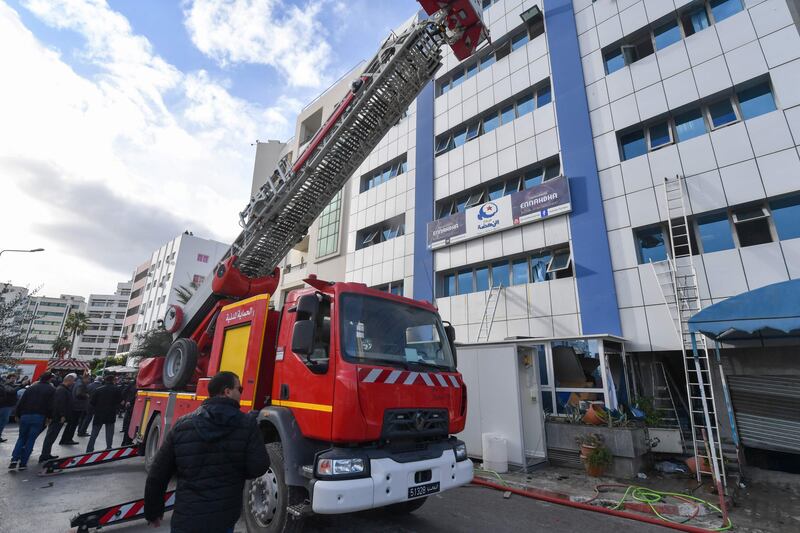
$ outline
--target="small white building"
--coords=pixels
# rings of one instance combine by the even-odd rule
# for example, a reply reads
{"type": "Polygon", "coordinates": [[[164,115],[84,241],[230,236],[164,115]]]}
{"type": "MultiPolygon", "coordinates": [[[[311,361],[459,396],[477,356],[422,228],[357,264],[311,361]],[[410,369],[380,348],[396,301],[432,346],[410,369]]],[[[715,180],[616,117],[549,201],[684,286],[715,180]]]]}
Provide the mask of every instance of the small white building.
{"type": "Polygon", "coordinates": [[[76,341],[72,351],[72,356],[78,359],[88,360],[94,358],[112,356],[116,354],[130,296],[132,282],[119,282],[115,294],[90,294],[86,312],[90,320],[90,326],[76,341]]]}
{"type": "Polygon", "coordinates": [[[23,352],[14,355],[22,358],[31,359],[49,359],[53,354],[52,344],[59,335],[66,334],[64,327],[67,316],[74,312],[86,312],[86,302],[84,297],[72,295],[62,295],[58,297],[34,296],[29,298],[27,312],[31,317],[23,326],[25,333],[25,348],[23,352]]]}

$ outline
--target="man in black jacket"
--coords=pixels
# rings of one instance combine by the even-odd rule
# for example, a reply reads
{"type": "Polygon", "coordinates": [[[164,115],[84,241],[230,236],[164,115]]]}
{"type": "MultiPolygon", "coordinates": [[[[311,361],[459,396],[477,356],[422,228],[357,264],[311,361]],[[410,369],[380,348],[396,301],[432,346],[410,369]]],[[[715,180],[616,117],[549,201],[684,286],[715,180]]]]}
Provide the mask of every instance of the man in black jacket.
{"type": "MultiPolygon", "coordinates": [[[[88,402],[88,397],[87,399],[87,408],[86,413],[81,422],[78,428],[78,437],[85,437],[90,435],[87,432],[92,421],[94,412],[92,406],[88,402]]],[[[87,386],[86,390],[90,399],[95,390],[103,384],[103,377],[97,376],[95,380],[90,382],[87,386]]]]}
{"type": "Polygon", "coordinates": [[[39,382],[27,388],[21,397],[16,409],[16,415],[19,422],[19,434],[9,466],[9,470],[25,470],[36,440],[45,426],[47,419],[52,415],[52,403],[55,390],[50,383],[52,376],[52,372],[44,372],[39,378],[39,382]]]}
{"type": "Polygon", "coordinates": [[[41,454],[38,462],[41,463],[58,457],[51,454],[52,447],[64,424],[71,415],[72,409],[72,393],[71,389],[77,376],[72,372],[65,377],[60,385],[56,388],[53,399],[51,421],[46,434],[41,454]]]}
{"type": "Polygon", "coordinates": [[[88,375],[77,376],[77,378],[72,388],[72,395],[73,399],[71,415],[68,421],[61,438],[60,445],[74,445],[78,443],[73,440],[75,432],[86,413],[89,399],[87,388],[88,375]]]}
{"type": "Polygon", "coordinates": [[[269,468],[269,461],[261,434],[254,417],[246,415],[240,411],[239,402],[242,390],[236,373],[222,371],[210,380],[208,388],[210,397],[195,411],[181,418],[167,435],[153,462],[146,481],[144,511],[147,522],[158,527],[164,511],[164,495],[171,477],[177,473],[176,501],[171,524],[172,533],[204,532],[209,533],[232,532],[241,511],[245,480],[262,476],[269,468]]]}
{"type": "Polygon", "coordinates": [[[2,437],[3,431],[8,422],[17,402],[17,390],[14,386],[17,377],[13,374],[9,374],[5,379],[0,375],[0,443],[8,441],[2,437]]]}
{"type": "Polygon", "coordinates": [[[111,448],[113,443],[114,431],[117,410],[122,400],[122,395],[119,389],[114,383],[114,376],[109,374],[104,377],[104,384],[94,390],[90,397],[89,401],[94,413],[91,435],[87,447],[87,453],[94,451],[95,442],[103,426],[105,427],[106,448],[111,448]]]}

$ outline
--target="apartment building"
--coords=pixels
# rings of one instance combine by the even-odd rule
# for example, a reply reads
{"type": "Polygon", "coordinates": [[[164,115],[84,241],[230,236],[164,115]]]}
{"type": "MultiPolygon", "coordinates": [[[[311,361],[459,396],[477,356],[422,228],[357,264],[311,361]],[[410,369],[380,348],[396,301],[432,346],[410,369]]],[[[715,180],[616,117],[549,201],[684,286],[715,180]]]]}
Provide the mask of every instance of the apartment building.
{"type": "MultiPolygon", "coordinates": [[[[142,333],[157,327],[164,316],[169,305],[181,303],[181,292],[190,294],[208,277],[229,248],[227,244],[194,236],[191,232],[186,231],[154,251],[150,258],[146,276],[138,281],[140,293],[135,296],[142,299],[138,305],[138,314],[133,330],[127,330],[128,335],[142,333]]],[[[129,308],[126,314],[135,315],[134,306],[129,308]]],[[[131,343],[131,349],[136,348],[135,336],[131,343]]]]}
{"type": "Polygon", "coordinates": [[[30,316],[30,320],[23,327],[25,334],[25,350],[15,356],[25,359],[49,359],[53,354],[52,344],[58,336],[67,334],[64,327],[67,316],[72,312],[86,312],[86,302],[84,296],[66,295],[60,295],[59,297],[33,296],[28,298],[28,305],[26,313],[30,316]]]}
{"type": "MultiPolygon", "coordinates": [[[[541,409],[557,415],[592,400],[614,405],[640,395],[652,395],[656,371],[678,384],[670,389],[676,404],[686,392],[680,341],[651,264],[672,256],[664,178],[679,179],[702,306],[773,283],[800,277],[800,67],[800,46],[796,2],[786,0],[485,0],[480,3],[493,40],[474,56],[460,63],[447,48],[438,75],[355,173],[342,194],[334,231],[336,246],[345,251],[343,278],[406,296],[435,301],[444,319],[455,325],[459,342],[522,343],[535,351],[541,409]]],[[[319,226],[332,224],[326,213],[318,220],[304,245],[297,277],[285,289],[319,267],[311,251],[323,245],[319,226]]],[[[723,349],[723,366],[742,375],[764,372],[750,350],[723,349]]],[[[770,374],[800,375],[786,348],[764,348],[770,374]]],[[[326,277],[340,280],[342,261],[336,261],[326,277]]],[[[717,382],[718,410],[725,405],[717,382]]],[[[325,94],[336,101],[337,86],[325,94]]],[[[731,431],[720,416],[721,430],[731,431]]]]}
{"type": "Polygon", "coordinates": [[[112,294],[90,294],[86,308],[86,313],[90,322],[89,326],[84,333],[77,338],[72,350],[72,356],[77,359],[87,360],[116,355],[131,293],[132,282],[122,282],[117,284],[117,290],[112,294]]]}
{"type": "Polygon", "coordinates": [[[131,350],[134,339],[134,332],[135,326],[139,317],[139,311],[142,303],[144,290],[147,283],[147,277],[149,270],[151,261],[147,260],[135,269],[130,281],[128,282],[131,286],[131,290],[126,309],[121,331],[119,337],[119,344],[117,348],[117,353],[126,353],[131,350]]]}

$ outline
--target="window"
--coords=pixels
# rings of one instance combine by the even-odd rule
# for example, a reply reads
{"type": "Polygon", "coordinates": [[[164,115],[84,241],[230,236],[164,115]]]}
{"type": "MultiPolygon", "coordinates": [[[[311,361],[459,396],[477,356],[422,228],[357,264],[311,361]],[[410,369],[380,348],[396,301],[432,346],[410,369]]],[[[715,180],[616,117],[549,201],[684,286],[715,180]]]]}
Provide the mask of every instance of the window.
{"type": "Polygon", "coordinates": [[[543,173],[543,167],[539,167],[527,172],[524,176],[524,188],[528,189],[534,186],[542,183],[543,173]]]}
{"type": "Polygon", "coordinates": [[[483,120],[483,127],[484,133],[488,133],[498,127],[499,123],[499,117],[496,113],[492,115],[487,115],[483,120]]]}
{"type": "Polygon", "coordinates": [[[517,116],[522,116],[533,111],[534,107],[534,96],[531,94],[523,97],[517,101],[517,116]]]}
{"type": "MultiPolygon", "coordinates": [[[[362,176],[361,183],[360,192],[364,192],[370,189],[388,181],[392,178],[404,173],[407,168],[407,154],[403,154],[402,156],[362,176]]],[[[446,144],[450,142],[449,138],[444,139],[446,144]]],[[[437,151],[440,149],[437,145],[437,151]]]]}
{"type": "Polygon", "coordinates": [[[480,126],[481,128],[480,122],[475,122],[467,127],[466,138],[466,142],[480,135],[480,126]]]}
{"type": "Polygon", "coordinates": [[[339,231],[339,227],[341,215],[341,202],[342,192],[340,190],[325,208],[319,218],[319,229],[317,241],[317,257],[324,257],[332,254],[338,252],[339,231]]]}
{"type": "Polygon", "coordinates": [[[528,41],[529,37],[527,31],[526,31],[512,37],[511,42],[511,50],[514,51],[520,48],[525,45],[528,41]]]}
{"type": "Polygon", "coordinates": [[[685,141],[706,133],[706,125],[700,108],[688,111],[680,115],[676,116],[675,120],[677,137],[679,142],[685,141]]]}
{"type": "Polygon", "coordinates": [[[502,109],[500,113],[501,123],[504,124],[510,123],[512,121],[516,118],[513,104],[507,106],[502,109]]]}
{"type": "Polygon", "coordinates": [[[757,207],[753,208],[746,208],[734,210],[732,216],[739,241],[740,246],[744,247],[772,242],[772,238],[768,222],[769,213],[763,207],[757,207]]]}
{"type": "Polygon", "coordinates": [[[649,262],[655,262],[662,261],[667,259],[666,242],[668,242],[660,225],[655,227],[640,229],[635,231],[635,238],[638,250],[640,264],[645,264],[649,262]]]}
{"type": "Polygon", "coordinates": [[[465,78],[465,80],[470,78],[474,76],[478,71],[478,63],[474,63],[466,67],[465,78]]]}
{"type": "Polygon", "coordinates": [[[681,17],[681,21],[684,29],[684,32],[687,37],[708,27],[710,24],[706,10],[704,5],[694,10],[688,12],[681,17]]]}
{"type": "Polygon", "coordinates": [[[491,265],[492,271],[492,286],[497,287],[501,286],[505,287],[509,286],[509,262],[498,262],[491,265]]]}
{"type": "Polygon", "coordinates": [[[473,271],[470,269],[459,271],[457,275],[458,293],[459,295],[466,294],[473,292],[473,271]]]}
{"type": "Polygon", "coordinates": [[[392,294],[398,296],[403,296],[403,281],[396,281],[390,283],[374,287],[375,289],[392,294]]]}
{"type": "Polygon", "coordinates": [[[611,74],[624,67],[625,65],[625,61],[623,57],[621,49],[617,48],[607,53],[604,57],[604,61],[606,69],[606,74],[611,74]]]}
{"type": "Polygon", "coordinates": [[[737,94],[742,118],[746,120],[772,111],[776,110],[775,102],[769,84],[765,82],[751,88],[740,91],[737,94]]]}
{"type": "Polygon", "coordinates": [[[718,128],[736,121],[737,117],[730,99],[726,99],[710,105],[709,108],[709,114],[711,118],[711,123],[714,128],[718,128]]]}
{"type": "Polygon", "coordinates": [[[495,53],[496,58],[498,61],[509,55],[511,50],[509,42],[505,42],[498,47],[495,53]]]}
{"type": "Polygon", "coordinates": [[[660,50],[681,40],[681,33],[677,21],[672,20],[659,27],[654,29],[654,33],[655,49],[660,50]]]}
{"type": "Polygon", "coordinates": [[[624,60],[626,65],[629,65],[638,60],[653,54],[654,50],[652,41],[649,32],[646,36],[629,45],[623,45],[621,47],[624,60]]]}
{"type": "Polygon", "coordinates": [[[650,149],[653,150],[659,147],[673,143],[671,129],[667,121],[649,127],[649,137],[650,149]]]}
{"type": "Polygon", "coordinates": [[[703,253],[710,253],[734,248],[734,244],[732,236],[731,229],[727,213],[724,212],[720,213],[698,217],[697,222],[698,231],[703,253]]]}
{"type": "Polygon", "coordinates": [[[445,274],[442,279],[442,296],[447,297],[452,296],[456,294],[456,279],[455,274],[445,274]]]}
{"type": "Polygon", "coordinates": [[[771,201],[770,207],[777,234],[780,240],[786,240],[800,237],[800,196],[794,196],[771,201]]]}
{"type": "Polygon", "coordinates": [[[504,195],[505,186],[505,182],[500,182],[496,184],[489,187],[488,192],[488,197],[491,202],[498,199],[504,195]]]}
{"type": "Polygon", "coordinates": [[[356,249],[361,249],[376,244],[393,239],[404,234],[405,227],[404,222],[404,214],[391,219],[361,230],[356,233],[356,249]]]}
{"type": "Polygon", "coordinates": [[[466,129],[462,128],[462,129],[456,131],[453,135],[453,147],[457,147],[461,146],[465,143],[466,139],[466,129]]]}
{"type": "Polygon", "coordinates": [[[475,269],[475,285],[476,291],[485,291],[489,289],[489,270],[488,266],[483,266],[475,269]]]}
{"type": "Polygon", "coordinates": [[[528,263],[527,258],[513,260],[512,263],[511,280],[513,285],[519,285],[528,283],[529,279],[528,274],[528,263]]]}
{"type": "Polygon", "coordinates": [[[452,89],[460,85],[464,80],[464,72],[465,71],[461,70],[454,73],[451,83],[451,87],[450,88],[452,89]]]}
{"type": "Polygon", "coordinates": [[[717,23],[743,10],[743,8],[741,0],[711,0],[709,4],[715,23],[717,23]]]}
{"type": "Polygon", "coordinates": [[[533,283],[547,281],[552,279],[552,275],[548,272],[548,266],[551,260],[552,256],[550,253],[542,252],[531,257],[531,279],[533,283]]]}
{"type": "Polygon", "coordinates": [[[555,273],[557,277],[562,277],[558,274],[570,270],[571,262],[571,254],[569,249],[555,251],[547,269],[548,273],[555,273]]]}
{"type": "Polygon", "coordinates": [[[496,62],[496,59],[493,53],[481,59],[480,64],[480,70],[483,70],[489,67],[496,62]]]}
{"type": "Polygon", "coordinates": [[[541,108],[545,105],[549,104],[551,101],[551,90],[550,85],[547,85],[537,90],[537,107],[541,108]]]}
{"type": "Polygon", "coordinates": [[[644,154],[647,152],[647,146],[645,139],[644,133],[641,129],[622,136],[620,139],[622,146],[623,160],[627,160],[644,154]]]}

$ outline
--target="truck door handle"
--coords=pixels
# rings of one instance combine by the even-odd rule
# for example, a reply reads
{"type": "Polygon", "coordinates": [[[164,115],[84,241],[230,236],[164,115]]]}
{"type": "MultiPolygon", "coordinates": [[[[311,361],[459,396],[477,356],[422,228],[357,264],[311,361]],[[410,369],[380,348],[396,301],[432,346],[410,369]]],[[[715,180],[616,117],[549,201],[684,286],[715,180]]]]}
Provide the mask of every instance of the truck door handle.
{"type": "Polygon", "coordinates": [[[289,398],[289,388],[288,384],[281,384],[280,389],[280,399],[283,400],[288,400],[289,398]]]}

